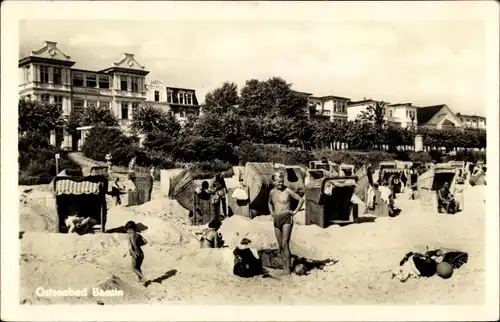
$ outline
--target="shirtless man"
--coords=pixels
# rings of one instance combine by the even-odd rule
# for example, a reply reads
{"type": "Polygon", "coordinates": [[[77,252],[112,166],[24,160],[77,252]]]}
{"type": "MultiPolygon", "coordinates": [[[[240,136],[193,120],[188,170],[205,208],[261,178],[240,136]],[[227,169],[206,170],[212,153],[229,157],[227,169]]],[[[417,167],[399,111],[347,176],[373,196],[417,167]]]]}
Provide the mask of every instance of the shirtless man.
{"type": "Polygon", "coordinates": [[[304,202],[304,200],[296,193],[284,185],[284,174],[280,172],[276,172],[273,176],[274,185],[275,187],[271,190],[268,203],[269,210],[274,219],[274,228],[279,247],[279,250],[282,255],[285,274],[291,274],[291,256],[289,244],[290,240],[293,223],[293,217],[301,208],[304,202]],[[296,210],[291,210],[291,198],[298,200],[298,204],[296,210]]]}

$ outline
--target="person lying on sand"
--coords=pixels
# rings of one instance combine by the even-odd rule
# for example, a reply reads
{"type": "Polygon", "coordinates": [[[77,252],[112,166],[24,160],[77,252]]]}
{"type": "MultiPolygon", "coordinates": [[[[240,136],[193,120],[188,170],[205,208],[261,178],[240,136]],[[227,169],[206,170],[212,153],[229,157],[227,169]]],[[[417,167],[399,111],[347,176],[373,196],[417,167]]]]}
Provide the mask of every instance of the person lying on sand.
{"type": "Polygon", "coordinates": [[[293,225],[293,217],[301,208],[305,200],[296,193],[284,185],[284,174],[281,172],[277,172],[273,175],[274,187],[271,191],[269,197],[268,205],[270,212],[274,219],[274,228],[280,251],[282,253],[284,265],[284,274],[291,274],[291,256],[289,244],[293,225]],[[290,210],[292,198],[297,200],[298,204],[296,210],[290,210]]]}
{"type": "Polygon", "coordinates": [[[85,234],[93,225],[97,224],[97,220],[93,218],[89,217],[86,218],[75,215],[71,215],[66,219],[65,223],[68,228],[68,233],[72,233],[85,234]]]}
{"type": "Polygon", "coordinates": [[[145,238],[137,232],[137,228],[135,222],[129,220],[125,226],[128,235],[128,239],[129,253],[132,258],[132,268],[134,272],[138,277],[140,282],[145,286],[149,285],[149,281],[145,279],[141,269],[141,266],[144,260],[144,254],[141,247],[147,244],[147,242],[145,238]]]}

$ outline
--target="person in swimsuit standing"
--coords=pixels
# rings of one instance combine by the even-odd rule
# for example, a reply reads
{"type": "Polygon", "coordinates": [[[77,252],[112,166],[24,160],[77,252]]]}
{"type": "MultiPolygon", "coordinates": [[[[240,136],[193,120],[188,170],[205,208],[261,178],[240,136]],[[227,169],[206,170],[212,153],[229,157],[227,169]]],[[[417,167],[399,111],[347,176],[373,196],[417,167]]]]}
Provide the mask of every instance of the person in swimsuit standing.
{"type": "Polygon", "coordinates": [[[277,172],[273,175],[274,187],[270,192],[268,205],[270,212],[274,219],[274,228],[279,247],[280,254],[282,255],[285,274],[291,274],[291,256],[289,244],[293,225],[293,217],[301,208],[304,202],[303,198],[293,191],[284,185],[284,174],[280,172],[277,172]],[[298,204],[295,210],[291,209],[291,198],[298,200],[298,204]]]}

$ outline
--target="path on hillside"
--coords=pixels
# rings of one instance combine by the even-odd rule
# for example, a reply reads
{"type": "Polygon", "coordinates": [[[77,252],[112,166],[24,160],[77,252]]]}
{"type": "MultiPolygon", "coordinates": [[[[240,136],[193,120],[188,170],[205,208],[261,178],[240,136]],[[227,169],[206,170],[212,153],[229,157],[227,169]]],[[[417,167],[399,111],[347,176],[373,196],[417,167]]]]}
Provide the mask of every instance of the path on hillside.
{"type": "Polygon", "coordinates": [[[68,158],[77,163],[80,167],[85,168],[83,167],[102,166],[106,166],[108,165],[104,162],[97,161],[86,157],[80,152],[73,152],[68,154],[68,158]]]}

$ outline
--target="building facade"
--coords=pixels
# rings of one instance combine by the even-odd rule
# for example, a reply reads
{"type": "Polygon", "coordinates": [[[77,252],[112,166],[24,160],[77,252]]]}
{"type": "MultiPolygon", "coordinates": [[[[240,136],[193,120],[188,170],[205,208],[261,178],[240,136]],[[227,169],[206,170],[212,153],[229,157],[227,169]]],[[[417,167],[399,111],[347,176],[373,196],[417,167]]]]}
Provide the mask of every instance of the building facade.
{"type": "Polygon", "coordinates": [[[347,106],[351,99],[343,97],[334,96],[327,96],[319,97],[311,96],[308,98],[309,102],[309,113],[311,117],[320,120],[327,120],[331,122],[347,122],[348,120],[347,106]]]}
{"type": "Polygon", "coordinates": [[[382,103],[382,112],[384,115],[384,121],[388,124],[395,126],[400,126],[400,121],[394,116],[395,109],[390,107],[388,102],[378,101],[371,99],[364,99],[360,101],[353,101],[348,103],[347,111],[348,121],[354,121],[358,119],[365,112],[367,112],[369,107],[374,107],[378,104],[382,103]]]}
{"type": "MultiPolygon", "coordinates": [[[[125,53],[122,58],[110,67],[103,70],[86,70],[73,68],[74,62],[58,48],[56,42],[46,41],[43,47],[36,51],[32,51],[30,55],[19,60],[19,69],[20,77],[19,94],[21,98],[28,98],[50,104],[54,104],[62,108],[64,118],[72,113],[81,111],[87,107],[93,106],[109,108],[119,120],[122,128],[127,132],[131,120],[133,116],[133,109],[146,100],[147,96],[145,77],[149,72],[142,65],[138,63],[133,54],[125,53]]],[[[62,149],[75,149],[76,139],[63,130],[62,149]]]]}
{"type": "Polygon", "coordinates": [[[417,111],[418,107],[412,105],[412,103],[399,103],[395,104],[391,104],[387,105],[387,111],[389,115],[387,116],[393,118],[393,123],[397,126],[403,128],[416,128],[418,124],[417,111]]]}
{"type": "Polygon", "coordinates": [[[147,88],[147,94],[146,103],[158,108],[175,117],[182,124],[187,121],[188,115],[199,115],[200,111],[200,107],[197,99],[195,90],[193,89],[171,87],[156,79],[146,86],[147,88]]]}
{"type": "Polygon", "coordinates": [[[479,116],[475,115],[467,115],[459,113],[455,114],[458,118],[466,128],[481,129],[486,130],[487,126],[486,125],[486,117],[479,116]]]}

